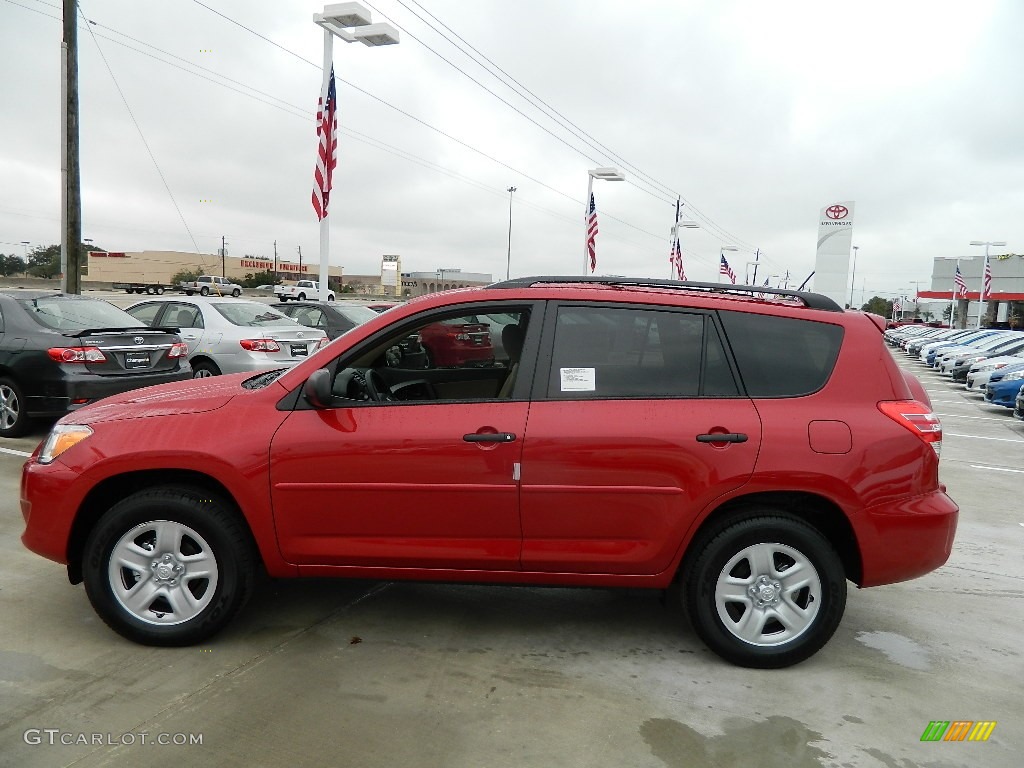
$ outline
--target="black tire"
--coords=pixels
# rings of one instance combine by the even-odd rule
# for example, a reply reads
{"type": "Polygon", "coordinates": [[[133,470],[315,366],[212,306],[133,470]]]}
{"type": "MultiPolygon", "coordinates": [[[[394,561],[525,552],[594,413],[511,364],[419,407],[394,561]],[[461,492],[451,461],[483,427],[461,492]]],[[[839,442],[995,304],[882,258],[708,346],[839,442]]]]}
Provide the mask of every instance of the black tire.
{"type": "Polygon", "coordinates": [[[199,360],[191,363],[193,373],[192,376],[194,379],[221,375],[221,371],[217,365],[211,361],[207,360],[199,360]]]}
{"type": "Polygon", "coordinates": [[[299,301],[305,301],[306,297],[305,293],[300,293],[297,297],[298,302],[299,301]]]}
{"type": "Polygon", "coordinates": [[[174,487],[141,491],[117,503],[101,517],[87,538],[83,559],[83,577],[88,598],[100,618],[116,632],[137,643],[159,646],[187,646],[206,640],[222,629],[246,601],[251,593],[257,569],[257,560],[251,538],[243,520],[226,503],[208,493],[174,487]],[[201,569],[202,574],[189,578],[189,567],[201,569]],[[201,563],[185,558],[208,555],[201,563]],[[124,564],[134,559],[138,567],[124,564]]]}
{"type": "Polygon", "coordinates": [[[185,293],[188,296],[192,296],[194,293],[194,291],[192,290],[186,290],[185,293]]]}
{"type": "Polygon", "coordinates": [[[166,289],[162,286],[157,286],[155,290],[157,295],[163,295],[166,289]]]}
{"type": "Polygon", "coordinates": [[[145,289],[145,293],[149,295],[156,295],[157,292],[155,287],[153,286],[149,286],[145,289]]]}
{"type": "Polygon", "coordinates": [[[0,438],[12,438],[21,436],[27,433],[31,427],[31,420],[27,414],[25,398],[18,384],[12,378],[0,378],[0,438]]]}
{"type": "Polygon", "coordinates": [[[231,295],[236,298],[238,298],[241,294],[241,290],[237,288],[233,289],[233,290],[231,295]]]}
{"type": "Polygon", "coordinates": [[[203,296],[208,296],[210,292],[209,288],[205,286],[203,286],[199,291],[200,295],[203,296]]]}
{"type": "Polygon", "coordinates": [[[134,292],[134,289],[130,287],[125,289],[126,293],[131,294],[135,293],[134,292]]]}
{"type": "Polygon", "coordinates": [[[682,578],[681,591],[688,615],[698,636],[717,654],[736,665],[767,669],[787,667],[809,658],[825,644],[837,629],[845,608],[847,589],[842,561],[827,539],[816,529],[801,520],[764,509],[764,514],[729,523],[708,533],[697,542],[682,578]],[[748,628],[742,621],[748,617],[761,621],[748,628]],[[792,583],[786,584],[786,571],[796,568],[790,577],[792,583]],[[727,578],[734,579],[730,585],[720,583],[727,578]]]}
{"type": "Polygon", "coordinates": [[[333,293],[329,293],[327,297],[327,302],[331,302],[335,301],[335,296],[333,293]]]}

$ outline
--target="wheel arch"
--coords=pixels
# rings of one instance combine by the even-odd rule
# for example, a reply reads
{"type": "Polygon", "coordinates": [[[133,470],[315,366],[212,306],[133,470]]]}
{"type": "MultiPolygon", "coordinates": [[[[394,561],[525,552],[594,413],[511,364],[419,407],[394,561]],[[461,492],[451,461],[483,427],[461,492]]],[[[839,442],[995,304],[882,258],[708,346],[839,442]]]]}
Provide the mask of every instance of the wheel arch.
{"type": "Polygon", "coordinates": [[[78,584],[83,580],[82,567],[83,553],[88,536],[106,510],[136,492],[162,487],[173,487],[192,490],[201,495],[217,498],[224,506],[237,516],[248,536],[250,544],[259,564],[265,567],[265,562],[250,525],[230,491],[223,484],[213,477],[194,470],[180,469],[160,469],[131,472],[106,478],[91,489],[80,505],[68,538],[67,561],[68,577],[72,584],[78,584]]]}
{"type": "Polygon", "coordinates": [[[825,497],[807,491],[771,491],[754,493],[730,499],[714,510],[703,520],[690,538],[677,570],[678,575],[684,574],[690,562],[699,555],[705,543],[726,527],[736,522],[764,514],[767,509],[799,519],[818,530],[833,546],[840,558],[847,579],[859,585],[863,579],[863,566],[856,533],[847,516],[839,506],[825,497]]]}

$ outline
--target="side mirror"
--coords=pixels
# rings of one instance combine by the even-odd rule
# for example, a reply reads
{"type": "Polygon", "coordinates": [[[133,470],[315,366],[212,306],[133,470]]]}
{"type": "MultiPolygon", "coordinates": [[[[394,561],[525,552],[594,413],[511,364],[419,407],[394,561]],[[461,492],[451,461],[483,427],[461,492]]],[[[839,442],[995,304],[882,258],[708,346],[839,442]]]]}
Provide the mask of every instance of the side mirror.
{"type": "Polygon", "coordinates": [[[303,386],[303,394],[306,400],[316,409],[325,409],[330,407],[333,400],[331,385],[331,374],[327,369],[321,368],[312,373],[303,386]]]}

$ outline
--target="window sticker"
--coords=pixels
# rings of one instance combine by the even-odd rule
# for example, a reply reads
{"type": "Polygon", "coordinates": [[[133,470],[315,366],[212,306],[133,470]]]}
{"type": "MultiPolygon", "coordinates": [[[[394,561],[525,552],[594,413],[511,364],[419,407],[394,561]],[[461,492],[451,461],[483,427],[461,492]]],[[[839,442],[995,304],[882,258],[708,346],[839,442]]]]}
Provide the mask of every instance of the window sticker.
{"type": "Polygon", "coordinates": [[[561,392],[596,391],[596,377],[594,368],[560,368],[560,372],[561,392]]]}

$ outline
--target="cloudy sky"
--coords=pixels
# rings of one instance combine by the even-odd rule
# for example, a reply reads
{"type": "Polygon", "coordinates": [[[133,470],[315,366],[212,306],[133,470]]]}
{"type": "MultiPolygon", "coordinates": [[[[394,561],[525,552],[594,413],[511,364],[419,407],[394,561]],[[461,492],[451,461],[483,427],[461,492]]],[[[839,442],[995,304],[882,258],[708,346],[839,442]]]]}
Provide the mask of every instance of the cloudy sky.
{"type": "MultiPolygon", "coordinates": [[[[1012,0],[861,2],[706,0],[516,0],[370,0],[375,21],[389,21],[401,30],[401,45],[377,48],[335,42],[341,133],[331,212],[332,261],[354,275],[377,272],[382,254],[401,254],[406,272],[458,267],[505,277],[512,187],[511,274],[580,273],[584,247],[583,201],[590,167],[617,166],[627,174],[626,183],[597,182],[599,273],[668,277],[669,234],[678,194],[698,227],[682,233],[688,277],[715,281],[720,247],[737,246],[728,256],[740,275],[759,249],[762,272],[799,285],[813,268],[819,208],[839,200],[857,202],[853,243],[859,247],[855,297],[897,294],[930,277],[932,257],[979,254],[969,240],[1008,240],[1006,251],[1024,253],[1024,46],[1024,4],[1012,0]]],[[[322,6],[292,0],[82,0],[79,38],[83,236],[109,250],[163,249],[215,253],[225,234],[230,255],[271,255],[318,259],[318,226],[310,202],[316,137],[313,117],[320,88],[324,35],[311,18],[322,6]]],[[[24,246],[59,242],[60,169],[60,0],[0,0],[0,252],[22,254],[24,246]]]]}

